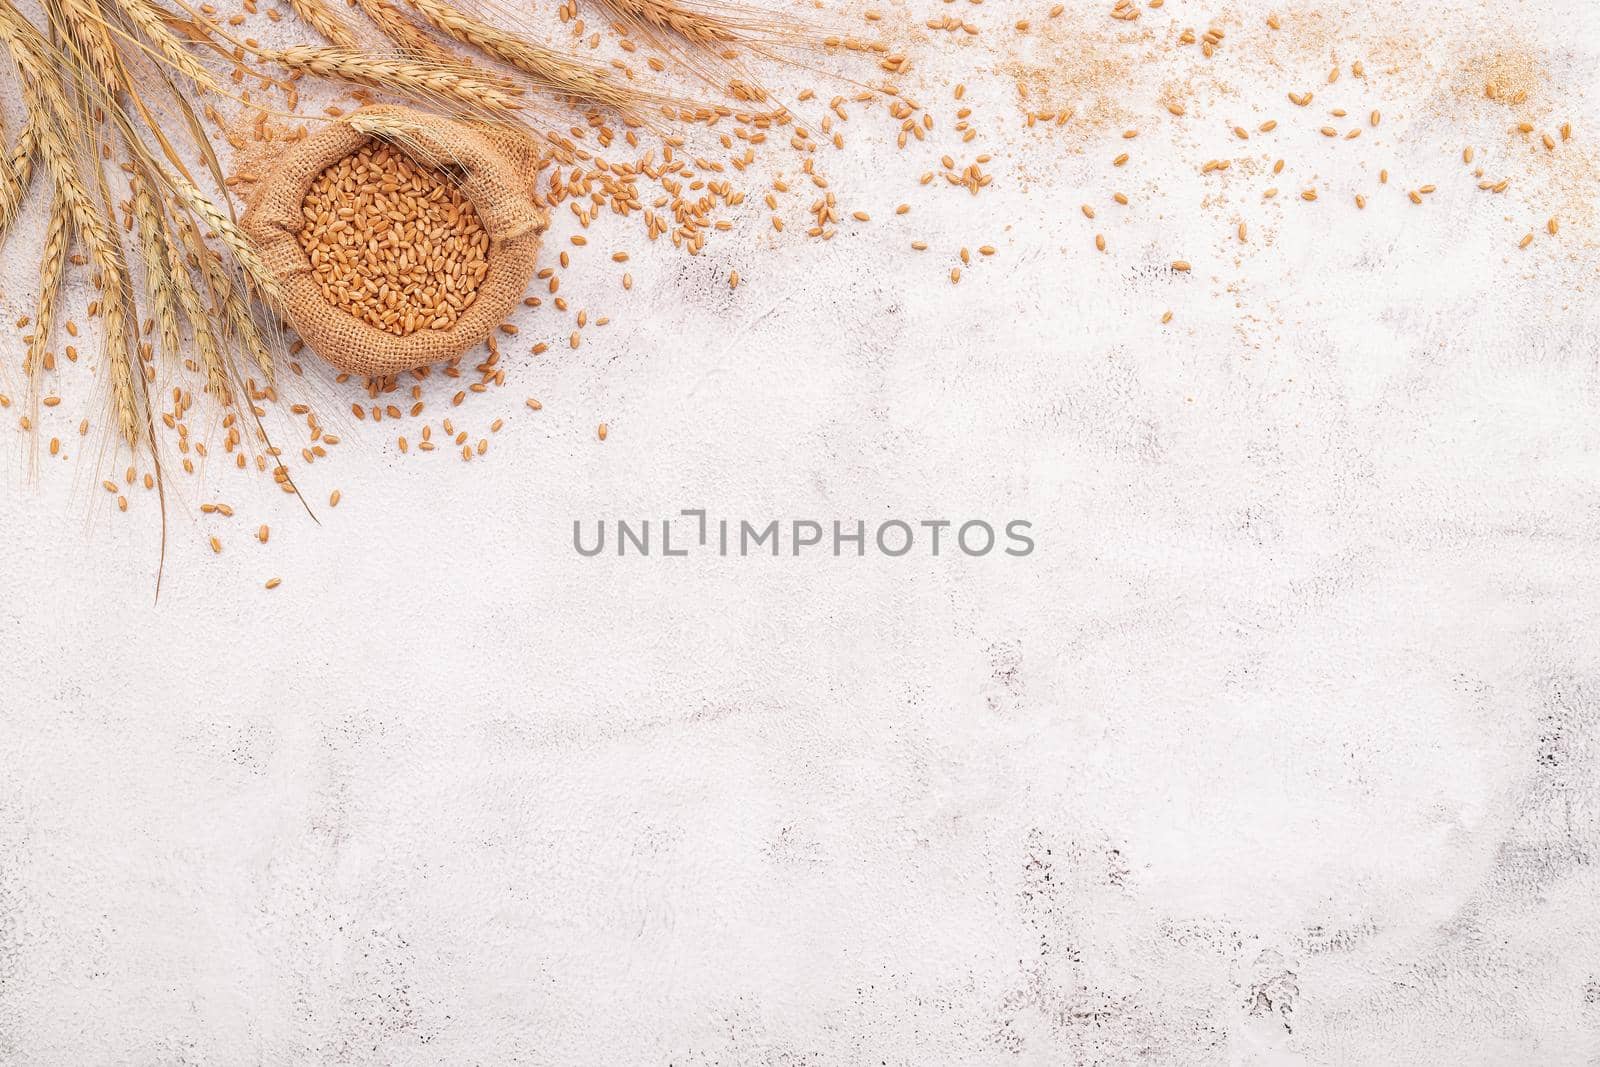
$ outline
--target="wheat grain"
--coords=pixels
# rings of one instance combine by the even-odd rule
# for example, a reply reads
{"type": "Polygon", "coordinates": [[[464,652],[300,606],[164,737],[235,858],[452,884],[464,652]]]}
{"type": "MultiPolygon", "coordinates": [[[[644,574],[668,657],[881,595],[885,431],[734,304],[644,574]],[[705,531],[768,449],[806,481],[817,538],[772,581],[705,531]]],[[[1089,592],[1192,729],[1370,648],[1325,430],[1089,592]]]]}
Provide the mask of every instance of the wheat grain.
{"type": "Polygon", "coordinates": [[[424,329],[449,329],[474,302],[488,271],[489,236],[472,205],[444,178],[388,144],[370,143],[322,171],[313,181],[302,202],[303,225],[298,237],[325,300],[379,330],[402,336],[424,329]]]}

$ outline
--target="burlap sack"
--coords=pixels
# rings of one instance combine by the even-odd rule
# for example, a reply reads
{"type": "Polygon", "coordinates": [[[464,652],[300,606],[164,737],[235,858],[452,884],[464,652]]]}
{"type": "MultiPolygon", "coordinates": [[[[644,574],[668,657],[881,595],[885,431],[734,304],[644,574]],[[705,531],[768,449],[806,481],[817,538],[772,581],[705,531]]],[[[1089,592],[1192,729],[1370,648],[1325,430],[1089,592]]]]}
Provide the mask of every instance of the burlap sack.
{"type": "Polygon", "coordinates": [[[548,215],[535,199],[536,147],[529,136],[514,128],[451,119],[402,107],[377,106],[365,108],[298,143],[268,166],[239,223],[285,291],[288,321],[310,348],[336,368],[360,376],[384,376],[448,359],[485,340],[522,297],[531,278],[548,215]],[[473,207],[490,238],[485,278],[474,301],[449,329],[424,329],[403,337],[375,328],[327,302],[314,279],[310,263],[298,240],[304,196],[318,175],[374,138],[391,141],[418,161],[447,169],[473,207]]]}

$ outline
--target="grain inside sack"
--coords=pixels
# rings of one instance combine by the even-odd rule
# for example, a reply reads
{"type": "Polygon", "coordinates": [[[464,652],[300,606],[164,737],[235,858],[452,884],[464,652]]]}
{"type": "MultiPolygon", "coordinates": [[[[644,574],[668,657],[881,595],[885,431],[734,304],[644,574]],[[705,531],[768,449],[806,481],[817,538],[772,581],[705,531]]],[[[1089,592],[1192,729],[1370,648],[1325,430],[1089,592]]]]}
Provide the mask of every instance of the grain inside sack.
{"type": "Polygon", "coordinates": [[[449,359],[484,341],[519,301],[532,275],[547,214],[536,198],[537,147],[521,128],[455,120],[400,107],[371,107],[330,126],[291,149],[256,191],[241,222],[285,292],[286,317],[308,346],[340,371],[378,377],[449,359]]]}
{"type": "Polygon", "coordinates": [[[374,140],[325,170],[315,179],[302,204],[304,222],[299,236],[324,299],[380,330],[404,337],[421,329],[449,329],[471,305],[487,272],[489,239],[472,205],[449,182],[448,177],[416,161],[394,146],[374,140]]]}

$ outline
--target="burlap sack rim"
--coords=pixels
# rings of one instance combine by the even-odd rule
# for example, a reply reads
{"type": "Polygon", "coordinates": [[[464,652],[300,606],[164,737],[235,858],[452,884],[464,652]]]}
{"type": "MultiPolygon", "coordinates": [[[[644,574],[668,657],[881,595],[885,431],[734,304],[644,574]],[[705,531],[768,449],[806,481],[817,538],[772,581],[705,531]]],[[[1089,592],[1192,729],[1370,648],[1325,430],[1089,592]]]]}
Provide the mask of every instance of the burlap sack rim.
{"type": "MultiPolygon", "coordinates": [[[[519,153],[500,148],[483,127],[395,105],[366,107],[298,143],[264,181],[239,222],[284,290],[289,323],[313,351],[337,368],[353,373],[381,376],[451,359],[486,339],[523,296],[534,271],[536,256],[549,217],[532,198],[532,175],[522,173],[533,145],[519,153]],[[461,193],[472,202],[490,239],[487,273],[474,301],[449,330],[421,330],[403,337],[376,328],[333,306],[322,295],[298,236],[302,223],[301,204],[314,179],[327,167],[352,153],[373,136],[354,125],[364,118],[387,118],[408,123],[420,144],[459,168],[461,193]]],[[[492,135],[527,140],[519,131],[494,129],[492,135]]]]}

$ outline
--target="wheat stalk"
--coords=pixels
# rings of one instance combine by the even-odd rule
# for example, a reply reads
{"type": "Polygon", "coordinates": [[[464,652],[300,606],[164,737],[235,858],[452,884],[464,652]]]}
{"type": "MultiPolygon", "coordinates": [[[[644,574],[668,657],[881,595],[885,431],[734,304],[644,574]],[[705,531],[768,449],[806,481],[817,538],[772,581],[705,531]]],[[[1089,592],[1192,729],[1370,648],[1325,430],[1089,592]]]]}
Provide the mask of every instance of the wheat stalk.
{"type": "Polygon", "coordinates": [[[57,300],[65,272],[70,234],[70,213],[66,201],[58,190],[53,194],[42,254],[41,279],[34,324],[35,328],[29,339],[23,370],[32,378],[36,376],[42,366],[44,352],[49,343],[54,327],[57,300]]]}
{"type": "Polygon", "coordinates": [[[147,173],[141,173],[133,185],[132,207],[144,261],[145,290],[151,305],[163,353],[176,357],[180,350],[180,342],[173,267],[168,257],[164,239],[164,220],[161,205],[152,192],[152,184],[147,173]]]}
{"type": "Polygon", "coordinates": [[[0,184],[0,236],[4,235],[20,209],[32,180],[34,169],[34,159],[37,148],[37,132],[31,114],[22,129],[12,150],[7,158],[6,169],[0,184]]]}
{"type": "Polygon", "coordinates": [[[287,305],[281,287],[273,274],[261,260],[257,251],[230,216],[222,211],[184,176],[177,173],[166,173],[162,176],[172,187],[178,198],[224,242],[263,302],[276,312],[280,312],[287,305]]]}
{"type": "MultiPolygon", "coordinates": [[[[115,232],[83,182],[64,130],[73,132],[72,142],[82,143],[84,139],[62,89],[45,57],[48,46],[29,25],[23,30],[18,18],[0,18],[0,36],[21,73],[24,100],[36,121],[39,153],[102,280],[103,357],[108,364],[118,425],[131,447],[139,442],[137,401],[133,388],[130,360],[133,350],[126,307],[127,270],[115,232]]],[[[7,1],[1,11],[16,12],[7,1]]]]}
{"type": "Polygon", "coordinates": [[[520,35],[489,24],[439,0],[407,0],[437,30],[525,73],[549,88],[577,97],[624,110],[646,104],[667,102],[656,95],[617,82],[602,69],[578,61],[567,54],[538,44],[520,35]]]}
{"type": "Polygon", "coordinates": [[[229,378],[219,345],[211,329],[211,317],[207,312],[187,263],[187,255],[169,229],[163,227],[163,241],[169,261],[174,265],[171,277],[177,302],[189,324],[206,378],[205,391],[216,397],[225,404],[231,402],[229,378]]]}
{"type": "Polygon", "coordinates": [[[720,18],[704,10],[694,8],[673,0],[600,0],[603,4],[625,19],[676,35],[698,45],[710,48],[721,48],[745,39],[737,23],[730,18],[720,18]]]}
{"type": "Polygon", "coordinates": [[[460,59],[441,46],[403,15],[399,9],[384,0],[353,0],[354,4],[363,11],[386,37],[397,45],[405,56],[447,66],[461,63],[460,59]]]}
{"type": "Polygon", "coordinates": [[[503,88],[473,75],[461,73],[443,66],[409,59],[391,59],[343,49],[297,46],[284,49],[261,49],[258,54],[264,59],[317,76],[342,80],[412,95],[450,101],[474,110],[501,114],[520,110],[522,105],[515,97],[516,90],[503,88]]]}
{"type": "Polygon", "coordinates": [[[359,52],[361,43],[350,26],[336,14],[321,0],[289,0],[294,12],[336,48],[359,52]]]}
{"type": "Polygon", "coordinates": [[[191,226],[189,236],[213,297],[214,304],[221,314],[230,334],[254,359],[270,385],[275,379],[275,365],[272,353],[250,313],[249,307],[230,278],[220,258],[204,245],[191,226]]]}
{"type": "Polygon", "coordinates": [[[132,24],[150,41],[160,56],[177,71],[194,83],[202,91],[221,93],[221,89],[215,78],[168,28],[162,14],[145,0],[117,0],[118,7],[132,24]]]}

